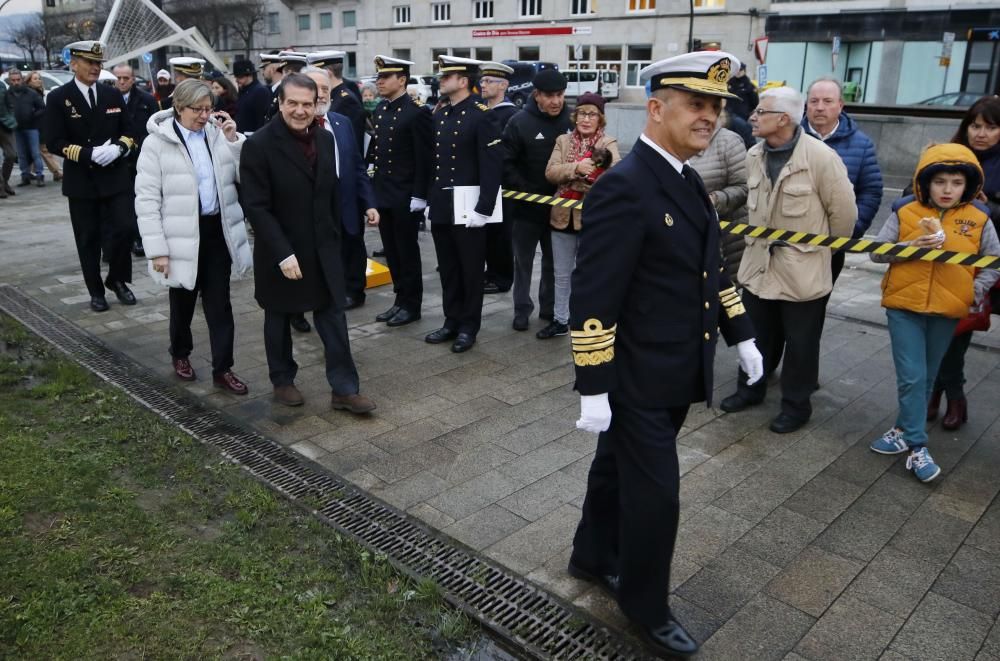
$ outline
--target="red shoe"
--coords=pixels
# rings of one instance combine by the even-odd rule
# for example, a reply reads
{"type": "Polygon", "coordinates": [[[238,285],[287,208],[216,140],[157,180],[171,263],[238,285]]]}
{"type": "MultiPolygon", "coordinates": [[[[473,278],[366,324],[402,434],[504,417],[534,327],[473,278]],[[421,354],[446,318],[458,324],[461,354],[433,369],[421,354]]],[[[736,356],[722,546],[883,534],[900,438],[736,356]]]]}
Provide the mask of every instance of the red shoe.
{"type": "Polygon", "coordinates": [[[187,381],[193,381],[197,378],[195,372],[188,358],[173,358],[173,366],[176,376],[182,380],[187,381]]]}
{"type": "Polygon", "coordinates": [[[246,395],[248,392],[248,386],[243,382],[230,371],[227,371],[221,374],[213,375],[213,382],[216,387],[224,389],[236,395],[246,395]]]}

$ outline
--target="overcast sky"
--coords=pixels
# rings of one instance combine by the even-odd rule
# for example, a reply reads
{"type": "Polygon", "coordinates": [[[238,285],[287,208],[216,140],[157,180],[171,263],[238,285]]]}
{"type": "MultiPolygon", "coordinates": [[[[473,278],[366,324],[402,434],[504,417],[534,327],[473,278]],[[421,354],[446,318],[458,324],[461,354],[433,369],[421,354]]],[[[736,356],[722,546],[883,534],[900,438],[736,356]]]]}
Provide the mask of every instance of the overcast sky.
{"type": "MultiPolygon", "coordinates": [[[[3,15],[7,15],[19,13],[24,13],[39,12],[43,9],[41,0],[11,0],[3,9],[3,15]]],[[[4,1],[0,0],[0,4],[4,1]]]]}

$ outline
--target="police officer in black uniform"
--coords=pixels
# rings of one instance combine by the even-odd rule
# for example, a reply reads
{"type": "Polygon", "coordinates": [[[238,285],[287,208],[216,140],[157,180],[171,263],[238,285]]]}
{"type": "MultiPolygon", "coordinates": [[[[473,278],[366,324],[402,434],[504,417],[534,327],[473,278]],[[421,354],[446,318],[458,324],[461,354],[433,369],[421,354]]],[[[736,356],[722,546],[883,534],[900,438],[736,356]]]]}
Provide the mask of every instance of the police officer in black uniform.
{"type": "Polygon", "coordinates": [[[131,179],[126,161],[135,147],[124,102],[117,89],[97,83],[104,59],[104,44],[98,41],[79,41],[68,45],[74,79],[50,92],[46,100],[45,131],[47,148],[52,153],[61,155],[65,158],[62,191],[68,199],[70,216],[85,282],[91,297],[90,307],[99,313],[108,310],[104,288],[110,288],[123,305],[135,305],[136,299],[125,283],[131,282],[132,268],[130,245],[132,240],[131,179]],[[100,255],[104,223],[109,227],[108,277],[102,282],[100,255]]]}
{"type": "Polygon", "coordinates": [[[670,568],[679,515],[679,472],[675,441],[691,402],[711,401],[717,327],[729,344],[737,344],[741,362],[752,380],[763,374],[762,359],[754,344],[752,327],[738,295],[720,263],[719,221],[699,176],[684,162],[707,147],[721,109],[721,99],[730,96],[726,83],[738,60],[724,52],[697,52],[654,63],[640,73],[652,82],[645,130],[630,154],[601,177],[587,196],[570,304],[572,347],[582,411],[577,427],[600,434],[569,566],[570,575],[599,584],[611,593],[657,655],[687,656],[697,651],[698,645],[672,615],[668,603],[670,568]]]}
{"type": "Polygon", "coordinates": [[[372,114],[375,128],[369,151],[369,159],[374,168],[373,185],[380,219],[379,229],[396,296],[392,306],[376,316],[376,321],[385,322],[390,326],[401,326],[420,319],[423,289],[421,256],[418,241],[419,225],[426,207],[431,173],[431,154],[433,150],[432,121],[429,109],[414,102],[406,91],[412,62],[380,55],[375,58],[378,92],[383,99],[372,114]]]}
{"type": "Polygon", "coordinates": [[[435,344],[453,340],[451,351],[460,353],[472,348],[481,324],[483,293],[482,283],[486,250],[486,224],[498,204],[503,158],[499,126],[495,116],[478,96],[470,94],[482,61],[441,55],[439,59],[440,93],[449,101],[440,105],[433,115],[433,126],[436,140],[434,177],[429,200],[432,231],[443,290],[443,304],[445,319],[443,327],[424,337],[427,342],[435,344]],[[479,186],[479,195],[472,207],[455,209],[453,197],[457,186],[479,186]]]}
{"type": "Polygon", "coordinates": [[[327,69],[333,80],[333,87],[330,94],[331,104],[330,110],[347,117],[352,125],[359,150],[363,155],[366,114],[359,98],[355,96],[350,86],[343,77],[344,61],[347,52],[335,50],[312,52],[307,55],[307,63],[311,66],[327,69]]]}

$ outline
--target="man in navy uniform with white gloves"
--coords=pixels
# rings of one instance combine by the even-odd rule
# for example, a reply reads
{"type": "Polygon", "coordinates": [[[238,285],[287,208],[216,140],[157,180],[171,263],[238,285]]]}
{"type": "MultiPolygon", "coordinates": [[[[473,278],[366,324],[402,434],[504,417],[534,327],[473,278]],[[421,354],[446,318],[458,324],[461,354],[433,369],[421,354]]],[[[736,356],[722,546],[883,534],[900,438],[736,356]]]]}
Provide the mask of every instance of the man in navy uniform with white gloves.
{"type": "Polygon", "coordinates": [[[485,227],[497,204],[503,165],[503,151],[497,117],[480,98],[471,94],[473,81],[477,80],[481,61],[465,58],[441,55],[439,59],[440,94],[449,98],[433,115],[435,138],[435,168],[430,188],[429,212],[442,285],[445,320],[443,326],[425,337],[426,342],[434,344],[453,341],[451,350],[459,354],[473,347],[481,324],[483,297],[482,279],[485,266],[487,233],[485,227]],[[479,186],[479,194],[474,208],[468,210],[466,224],[456,223],[453,197],[456,186],[479,186]]]}
{"type": "Polygon", "coordinates": [[[132,279],[131,245],[133,236],[132,179],[126,159],[136,148],[128,113],[121,94],[114,88],[97,83],[106,47],[99,41],[77,41],[68,46],[74,79],[51,91],[46,100],[45,127],[46,144],[50,153],[60,155],[65,159],[62,192],[68,198],[70,217],[85,282],[91,298],[90,308],[98,313],[109,309],[105,295],[106,287],[112,290],[123,305],[136,305],[136,298],[126,285],[132,279]],[[105,233],[111,238],[108,253],[109,270],[106,280],[101,280],[101,243],[105,233]]]}
{"type": "Polygon", "coordinates": [[[570,304],[572,347],[582,411],[576,427],[600,434],[569,567],[570,575],[599,584],[612,593],[626,616],[638,626],[647,644],[660,655],[691,655],[699,646],[672,615],[668,603],[669,574],[679,516],[679,472],[675,442],[691,403],[711,400],[717,328],[729,344],[738,346],[740,364],[753,382],[763,374],[762,358],[754,343],[752,327],[738,295],[720,263],[718,219],[701,180],[685,161],[708,147],[727,89],[728,76],[739,67],[738,59],[724,52],[697,52],[670,58],[645,67],[640,76],[651,83],[645,130],[630,154],[598,180],[587,198],[570,304]]]}

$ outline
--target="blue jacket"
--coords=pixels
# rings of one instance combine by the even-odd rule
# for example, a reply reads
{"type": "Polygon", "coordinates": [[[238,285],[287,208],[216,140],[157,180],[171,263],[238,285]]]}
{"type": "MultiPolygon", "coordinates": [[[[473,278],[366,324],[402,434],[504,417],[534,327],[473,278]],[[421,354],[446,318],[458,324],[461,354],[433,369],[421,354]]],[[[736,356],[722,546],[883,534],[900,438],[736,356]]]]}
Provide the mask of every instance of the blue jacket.
{"type": "MultiPolygon", "coordinates": [[[[844,162],[855,193],[858,216],[852,236],[857,239],[866,232],[879,208],[883,192],[883,180],[877,159],[875,145],[867,135],[859,129],[853,119],[843,112],[839,116],[839,124],[833,136],[826,140],[825,144],[835,150],[844,162]]],[[[803,117],[802,128],[815,137],[820,138],[809,127],[807,118],[803,117]]]]}
{"type": "Polygon", "coordinates": [[[366,171],[366,165],[357,146],[351,121],[345,116],[331,111],[327,113],[327,120],[332,128],[337,148],[341,198],[341,217],[344,230],[348,233],[355,236],[364,231],[362,216],[367,209],[376,207],[372,185],[366,171]]]}

